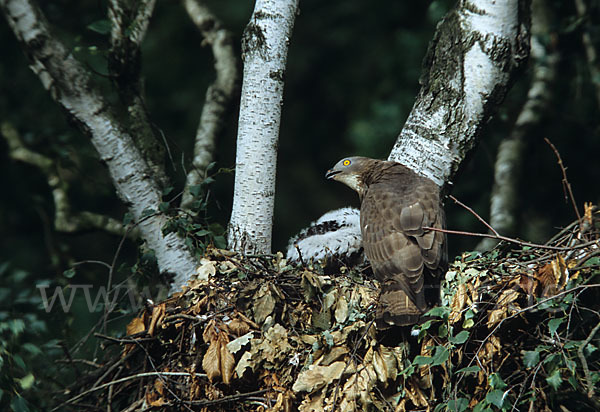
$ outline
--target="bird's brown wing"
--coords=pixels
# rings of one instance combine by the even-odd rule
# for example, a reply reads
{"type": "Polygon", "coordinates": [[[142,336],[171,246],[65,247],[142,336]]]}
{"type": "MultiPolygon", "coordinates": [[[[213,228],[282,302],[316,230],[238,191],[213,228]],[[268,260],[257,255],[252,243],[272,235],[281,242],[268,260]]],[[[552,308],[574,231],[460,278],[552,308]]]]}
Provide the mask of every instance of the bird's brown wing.
{"type": "Polygon", "coordinates": [[[361,227],[365,252],[371,264],[376,277],[381,282],[381,293],[377,316],[379,326],[410,325],[418,322],[420,315],[427,310],[424,288],[428,283],[426,277],[439,275],[445,265],[445,237],[443,233],[423,230],[425,226],[442,228],[444,224],[444,217],[439,198],[439,188],[429,179],[413,176],[407,181],[405,176],[399,179],[389,175],[390,178],[371,185],[365,194],[361,206],[361,227]]]}

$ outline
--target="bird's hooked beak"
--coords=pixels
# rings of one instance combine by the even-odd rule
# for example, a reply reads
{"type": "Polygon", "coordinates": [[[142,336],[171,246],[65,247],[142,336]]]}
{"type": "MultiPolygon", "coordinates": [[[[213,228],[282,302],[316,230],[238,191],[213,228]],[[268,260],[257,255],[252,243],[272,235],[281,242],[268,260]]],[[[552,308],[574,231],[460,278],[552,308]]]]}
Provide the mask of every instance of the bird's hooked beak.
{"type": "Polygon", "coordinates": [[[326,173],[325,175],[326,179],[334,179],[334,175],[335,176],[338,174],[342,172],[334,170],[333,169],[329,169],[326,173]]]}

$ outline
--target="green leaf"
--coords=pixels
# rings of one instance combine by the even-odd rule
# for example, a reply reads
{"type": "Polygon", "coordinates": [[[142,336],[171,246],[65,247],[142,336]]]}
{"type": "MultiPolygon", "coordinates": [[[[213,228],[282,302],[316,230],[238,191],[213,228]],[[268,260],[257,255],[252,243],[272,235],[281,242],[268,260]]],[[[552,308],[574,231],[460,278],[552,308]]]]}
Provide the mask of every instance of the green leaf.
{"type": "Polygon", "coordinates": [[[553,335],[564,321],[564,318],[553,318],[555,319],[551,319],[548,323],[548,327],[551,334],[553,335]]]}
{"type": "Polygon", "coordinates": [[[468,340],[469,336],[469,332],[463,330],[456,335],[449,338],[449,342],[455,344],[462,344],[466,342],[468,340]]]}
{"type": "Polygon", "coordinates": [[[66,270],[63,272],[63,276],[69,279],[71,279],[75,276],[76,272],[74,268],[69,268],[71,269],[66,270]]]}
{"type": "Polygon", "coordinates": [[[452,399],[448,401],[448,411],[457,412],[463,412],[467,410],[468,404],[468,400],[465,398],[459,398],[455,399],[452,399]]]}
{"type": "Polygon", "coordinates": [[[528,368],[534,367],[535,366],[539,363],[540,359],[540,353],[537,351],[525,351],[523,354],[523,359],[524,365],[528,368]]]}
{"type": "Polygon", "coordinates": [[[227,247],[227,243],[225,238],[223,235],[219,235],[214,237],[214,241],[215,247],[219,248],[220,249],[224,249],[227,247]]]}
{"type": "Polygon", "coordinates": [[[171,186],[164,188],[162,191],[162,195],[165,196],[166,196],[171,193],[174,189],[174,187],[172,186],[171,186]]]}
{"type": "Polygon", "coordinates": [[[481,371],[481,368],[479,366],[475,365],[474,366],[466,367],[458,370],[457,373],[470,373],[477,372],[481,371]]]}
{"type": "Polygon", "coordinates": [[[199,197],[202,193],[202,184],[197,184],[199,185],[193,185],[189,187],[189,191],[192,196],[197,197],[199,197]]]}
{"type": "Polygon", "coordinates": [[[556,391],[560,387],[562,382],[562,378],[560,372],[560,371],[557,367],[552,374],[546,378],[546,382],[556,391]]]}
{"type": "Polygon", "coordinates": [[[87,28],[90,30],[104,35],[110,33],[111,29],[111,25],[110,21],[106,19],[102,19],[94,22],[88,25],[87,28]]]}
{"type": "Polygon", "coordinates": [[[35,381],[35,376],[31,373],[22,378],[18,379],[17,379],[21,388],[25,390],[30,389],[33,385],[35,381]]]}
{"type": "Polygon", "coordinates": [[[436,317],[441,318],[447,318],[450,312],[450,308],[448,307],[443,306],[439,306],[433,308],[427,312],[424,316],[436,317]]]}
{"type": "Polygon", "coordinates": [[[151,208],[146,208],[148,209],[143,210],[141,216],[141,218],[144,218],[152,215],[155,214],[155,210],[151,208]]]}
{"type": "Polygon", "coordinates": [[[194,235],[199,236],[205,236],[211,234],[211,231],[206,229],[202,229],[195,232],[194,235]]]}
{"type": "Polygon", "coordinates": [[[449,351],[446,347],[442,346],[438,346],[435,348],[435,352],[433,356],[433,361],[432,366],[442,365],[444,363],[448,360],[449,356],[449,351]]]}
{"type": "Polygon", "coordinates": [[[505,393],[501,390],[496,390],[493,390],[487,394],[485,400],[489,403],[494,405],[499,408],[502,408],[504,401],[505,393]]]}
{"type": "Polygon", "coordinates": [[[123,225],[125,226],[129,224],[133,221],[133,217],[132,213],[128,212],[127,211],[124,215],[123,220],[123,225]]]}
{"type": "Polygon", "coordinates": [[[413,365],[419,366],[424,365],[429,365],[433,363],[433,358],[429,356],[421,356],[419,355],[415,357],[413,361],[413,365]]]}
{"type": "Polygon", "coordinates": [[[37,346],[29,342],[25,342],[22,346],[23,349],[28,352],[32,355],[34,356],[38,355],[42,353],[42,350],[37,346]]]}
{"type": "Polygon", "coordinates": [[[505,389],[507,385],[506,384],[502,379],[499,374],[495,373],[492,373],[488,378],[489,385],[490,385],[492,389],[497,389],[501,390],[505,389]]]}
{"type": "Polygon", "coordinates": [[[159,211],[164,213],[169,209],[170,205],[170,203],[168,202],[161,202],[159,205],[159,211]]]}
{"type": "Polygon", "coordinates": [[[29,412],[30,410],[25,399],[19,395],[16,395],[11,401],[10,406],[13,412],[29,412]]]}

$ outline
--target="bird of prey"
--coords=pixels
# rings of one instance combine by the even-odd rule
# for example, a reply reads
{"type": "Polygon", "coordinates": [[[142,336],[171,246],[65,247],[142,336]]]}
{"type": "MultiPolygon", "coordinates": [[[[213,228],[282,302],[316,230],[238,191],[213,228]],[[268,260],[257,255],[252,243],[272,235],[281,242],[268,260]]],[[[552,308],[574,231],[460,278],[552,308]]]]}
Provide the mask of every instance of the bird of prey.
{"type": "Polygon", "coordinates": [[[439,277],[445,271],[447,263],[445,233],[422,229],[426,227],[443,228],[445,219],[440,197],[440,188],[431,180],[416,173],[400,163],[360,157],[349,157],[341,160],[326,173],[326,178],[341,182],[358,192],[361,201],[360,222],[364,251],[381,286],[381,291],[376,315],[377,327],[406,326],[417,323],[420,317],[428,308],[428,304],[439,299],[439,277]],[[426,295],[425,288],[436,291],[426,295]]]}

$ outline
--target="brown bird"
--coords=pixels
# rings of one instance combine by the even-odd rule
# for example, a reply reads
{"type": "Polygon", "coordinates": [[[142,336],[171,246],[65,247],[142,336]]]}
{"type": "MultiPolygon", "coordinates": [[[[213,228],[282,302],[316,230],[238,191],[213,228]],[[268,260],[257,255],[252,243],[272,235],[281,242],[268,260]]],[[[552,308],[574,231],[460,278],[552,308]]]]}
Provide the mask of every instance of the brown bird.
{"type": "Polygon", "coordinates": [[[431,180],[416,173],[400,163],[360,157],[349,157],[341,160],[326,173],[326,178],[341,182],[358,192],[361,201],[360,220],[364,251],[381,286],[381,292],[376,317],[378,327],[405,326],[417,323],[421,315],[428,310],[428,301],[436,301],[439,297],[439,278],[441,273],[445,272],[447,263],[446,238],[444,233],[425,229],[423,227],[444,228],[445,222],[440,196],[440,188],[431,180]],[[433,293],[425,295],[425,288],[432,289],[433,293]]]}

